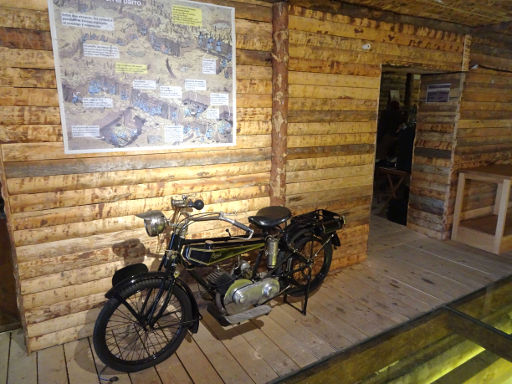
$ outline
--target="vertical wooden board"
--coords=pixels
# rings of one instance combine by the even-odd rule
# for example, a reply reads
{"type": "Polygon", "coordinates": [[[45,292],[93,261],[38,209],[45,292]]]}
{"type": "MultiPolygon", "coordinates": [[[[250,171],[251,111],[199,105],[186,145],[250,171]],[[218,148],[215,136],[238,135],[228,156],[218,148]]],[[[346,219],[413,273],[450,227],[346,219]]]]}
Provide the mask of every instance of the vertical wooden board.
{"type": "Polygon", "coordinates": [[[194,383],[199,384],[203,383],[206,384],[224,383],[203,353],[191,337],[186,337],[176,352],[179,358],[180,359],[190,375],[194,383]]]}
{"type": "Polygon", "coordinates": [[[293,328],[288,330],[272,319],[272,318],[268,316],[263,319],[263,324],[260,329],[268,338],[272,340],[301,368],[314,362],[318,359],[312,352],[307,344],[303,343],[300,336],[300,331],[293,328]],[[295,338],[292,334],[299,337],[295,338]]]}
{"type": "Polygon", "coordinates": [[[9,352],[11,337],[11,332],[5,332],[0,334],[0,383],[6,383],[7,378],[8,366],[9,356],[9,352]]]}
{"type": "Polygon", "coordinates": [[[163,384],[173,384],[177,383],[184,384],[191,384],[193,383],[190,377],[179,359],[175,353],[169,358],[155,367],[157,372],[161,379],[163,384]]]}
{"type": "Polygon", "coordinates": [[[59,345],[42,350],[37,352],[38,382],[41,384],[67,384],[68,381],[64,351],[63,345],[59,345]]]}
{"type": "Polygon", "coordinates": [[[253,382],[240,364],[231,354],[221,341],[215,338],[207,328],[202,323],[199,327],[198,331],[193,337],[202,351],[209,360],[225,383],[231,383],[235,384],[240,383],[253,383],[253,382]]]}
{"type": "Polygon", "coordinates": [[[226,347],[243,367],[254,382],[258,384],[261,383],[266,383],[278,377],[278,376],[270,366],[266,362],[261,355],[257,353],[247,341],[242,337],[239,334],[236,327],[224,328],[219,325],[216,320],[208,314],[205,314],[203,318],[203,322],[215,336],[217,339],[221,340],[226,347]]]}
{"type": "Polygon", "coordinates": [[[99,381],[94,362],[88,339],[85,338],[67,343],[64,346],[65,355],[70,384],[99,383],[99,381]]]}
{"type": "Polygon", "coordinates": [[[133,372],[129,374],[132,384],[160,384],[162,383],[158,374],[154,367],[151,367],[144,370],[137,372],[133,372]]]}
{"type": "Polygon", "coordinates": [[[25,341],[23,331],[20,329],[13,332],[10,347],[8,374],[8,379],[7,384],[37,384],[37,365],[36,361],[37,357],[35,353],[28,355],[25,345],[25,341]]]}
{"type": "Polygon", "coordinates": [[[116,384],[132,384],[129,376],[127,373],[116,371],[110,368],[105,366],[105,365],[98,357],[94,348],[91,337],[88,342],[90,343],[96,369],[100,378],[100,382],[117,377],[116,384]]]}

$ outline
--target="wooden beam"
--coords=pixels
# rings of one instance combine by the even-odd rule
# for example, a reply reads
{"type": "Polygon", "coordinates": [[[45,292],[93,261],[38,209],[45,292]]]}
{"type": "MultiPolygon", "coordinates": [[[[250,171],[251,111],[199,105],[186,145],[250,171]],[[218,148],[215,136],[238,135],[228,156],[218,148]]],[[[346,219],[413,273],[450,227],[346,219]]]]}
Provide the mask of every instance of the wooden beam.
{"type": "Polygon", "coordinates": [[[352,17],[359,18],[364,18],[393,23],[405,24],[409,24],[422,27],[426,27],[459,34],[471,33],[471,29],[469,26],[457,24],[445,21],[436,20],[428,18],[406,15],[389,11],[385,11],[378,9],[351,4],[343,1],[323,0],[290,0],[290,4],[310,9],[337,14],[341,14],[352,17]]]}
{"type": "Polygon", "coordinates": [[[445,307],[446,313],[448,313],[448,327],[460,335],[472,341],[495,354],[511,362],[512,362],[512,336],[492,326],[466,314],[450,307],[445,307]]]}
{"type": "Polygon", "coordinates": [[[272,140],[271,163],[270,186],[270,197],[272,205],[284,205],[286,196],[286,171],[285,167],[286,163],[287,143],[288,113],[288,73],[289,51],[288,10],[288,5],[287,1],[282,1],[273,4],[272,8],[273,16],[273,29],[272,33],[273,39],[272,64],[273,69],[272,88],[272,140]]]}

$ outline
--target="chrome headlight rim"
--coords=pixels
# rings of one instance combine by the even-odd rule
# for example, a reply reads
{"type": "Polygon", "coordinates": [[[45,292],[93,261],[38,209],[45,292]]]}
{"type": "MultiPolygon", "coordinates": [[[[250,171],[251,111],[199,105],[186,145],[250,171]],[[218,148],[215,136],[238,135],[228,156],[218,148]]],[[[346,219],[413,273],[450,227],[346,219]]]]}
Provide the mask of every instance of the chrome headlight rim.
{"type": "Polygon", "coordinates": [[[167,221],[162,211],[152,210],[136,216],[143,219],[144,219],[144,223],[145,229],[149,237],[153,237],[157,236],[163,232],[166,226],[167,221]]]}

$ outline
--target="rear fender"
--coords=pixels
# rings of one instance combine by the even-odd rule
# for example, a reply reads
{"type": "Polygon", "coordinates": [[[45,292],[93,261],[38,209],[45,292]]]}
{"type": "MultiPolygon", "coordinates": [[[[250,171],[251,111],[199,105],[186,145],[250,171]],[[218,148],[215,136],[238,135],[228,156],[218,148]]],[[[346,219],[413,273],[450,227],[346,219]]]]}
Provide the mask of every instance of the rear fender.
{"type": "MultiPolygon", "coordinates": [[[[116,297],[116,298],[121,299],[121,292],[132,285],[144,281],[153,279],[168,280],[172,279],[165,273],[163,272],[149,272],[143,273],[128,278],[121,281],[109,290],[105,295],[108,299],[116,297]]],[[[191,303],[192,310],[192,314],[194,321],[190,322],[189,328],[192,333],[197,333],[199,324],[200,316],[197,302],[190,288],[181,279],[177,278],[175,280],[175,285],[179,286],[187,295],[191,303]]]]}

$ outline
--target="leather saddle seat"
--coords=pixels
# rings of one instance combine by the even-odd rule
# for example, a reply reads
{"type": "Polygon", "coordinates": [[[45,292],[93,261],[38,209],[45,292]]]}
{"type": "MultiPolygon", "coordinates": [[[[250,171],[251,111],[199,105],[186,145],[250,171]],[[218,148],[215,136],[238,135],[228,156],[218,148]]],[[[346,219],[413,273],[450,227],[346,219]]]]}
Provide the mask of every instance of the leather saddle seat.
{"type": "Polygon", "coordinates": [[[251,216],[248,218],[249,222],[255,225],[263,228],[267,228],[274,227],[287,221],[291,216],[291,212],[288,208],[281,206],[270,206],[261,209],[257,212],[255,216],[251,216]]]}

